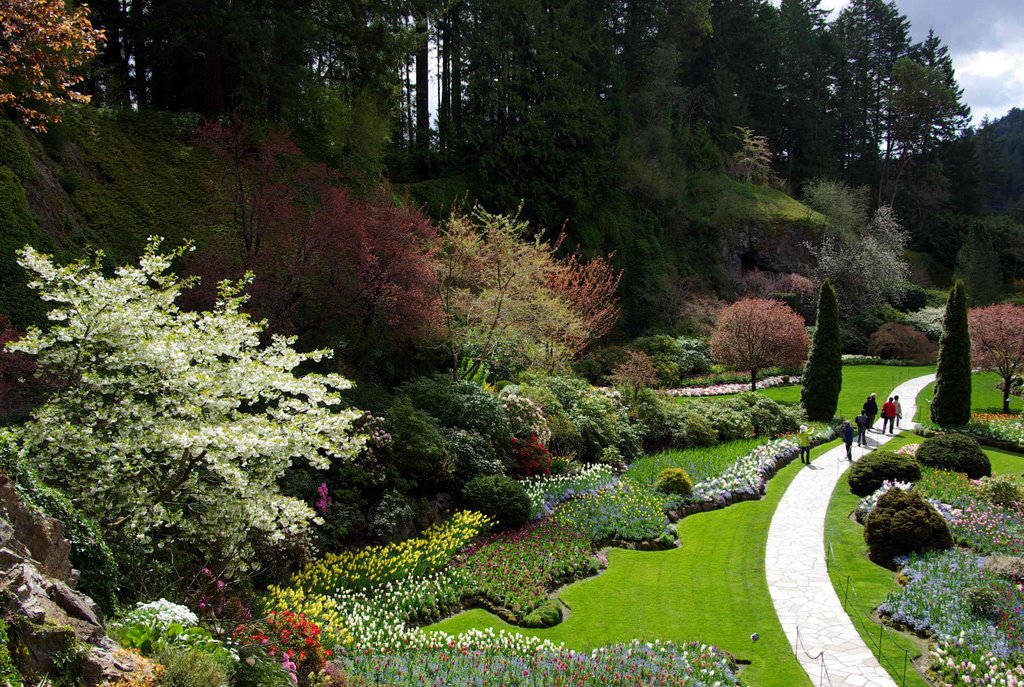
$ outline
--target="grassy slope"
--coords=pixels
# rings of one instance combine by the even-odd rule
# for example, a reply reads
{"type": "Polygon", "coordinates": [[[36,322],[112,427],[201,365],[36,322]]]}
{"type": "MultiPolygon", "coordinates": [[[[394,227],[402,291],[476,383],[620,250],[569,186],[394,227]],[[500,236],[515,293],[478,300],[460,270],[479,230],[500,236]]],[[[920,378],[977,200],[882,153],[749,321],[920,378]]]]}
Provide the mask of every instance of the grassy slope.
{"type": "MultiPolygon", "coordinates": [[[[994,387],[1000,380],[999,376],[992,372],[985,372],[972,374],[972,412],[1002,413],[1002,392],[994,387]]],[[[929,418],[930,401],[934,394],[934,382],[925,387],[918,396],[917,413],[915,417],[915,422],[927,422],[929,418]]],[[[1024,412],[1024,399],[1016,396],[1010,396],[1010,412],[1024,412]]]]}
{"type": "MultiPolygon", "coordinates": [[[[691,516],[679,522],[680,548],[662,552],[641,552],[613,549],[609,555],[609,569],[598,577],[579,582],[563,590],[559,596],[571,608],[571,616],[559,626],[545,630],[518,630],[480,609],[467,612],[431,627],[451,633],[486,627],[512,629],[582,649],[638,638],[649,639],[698,640],[714,644],[752,664],[744,670],[743,679],[755,687],[786,687],[809,684],[807,676],[800,667],[774,613],[764,574],[764,553],[771,517],[786,488],[799,471],[798,462],[787,467],[770,482],[767,497],[761,501],[740,503],[723,510],[691,516]],[[748,637],[755,631],[762,636],[756,645],[748,637]]],[[[815,449],[816,454],[828,449],[832,444],[815,449]]]]}
{"type": "Polygon", "coordinates": [[[826,227],[827,220],[823,215],[809,208],[787,194],[772,188],[741,183],[721,174],[716,175],[702,174],[694,176],[693,185],[694,209],[700,214],[711,218],[716,225],[727,226],[750,225],[764,227],[791,225],[799,225],[818,232],[826,227]]]}

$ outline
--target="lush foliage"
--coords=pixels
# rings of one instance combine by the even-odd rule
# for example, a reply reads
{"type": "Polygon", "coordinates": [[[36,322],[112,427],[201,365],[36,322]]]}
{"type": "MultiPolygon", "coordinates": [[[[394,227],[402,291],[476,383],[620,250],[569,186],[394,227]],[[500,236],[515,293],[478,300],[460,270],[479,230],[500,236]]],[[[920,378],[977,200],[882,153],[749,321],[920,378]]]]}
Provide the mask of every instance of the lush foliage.
{"type": "Polygon", "coordinates": [[[858,496],[866,496],[879,489],[886,480],[896,480],[904,482],[916,482],[921,476],[921,471],[917,462],[913,457],[900,455],[894,452],[878,449],[870,453],[859,460],[849,468],[847,479],[851,491],[858,496]]]}
{"type": "Polygon", "coordinates": [[[324,359],[329,351],[295,352],[293,339],[275,336],[268,346],[260,346],[261,326],[241,313],[243,284],[222,283],[215,311],[187,312],[175,305],[182,288],[191,284],[169,273],[171,262],[184,251],[162,254],[154,239],[136,267],[121,267],[114,277],[105,277],[98,261],[59,266],[29,247],[22,252],[22,264],[34,274],[32,285],[53,306],[49,330],[32,329],[12,348],[35,355],[39,369],[59,381],[57,390],[32,416],[31,421],[12,430],[24,453],[34,458],[44,479],[66,485],[83,511],[95,517],[120,544],[150,552],[177,547],[235,570],[245,570],[255,558],[254,542],[275,545],[303,535],[315,514],[306,504],[280,494],[277,481],[296,458],[325,469],[330,458],[351,459],[364,441],[350,430],[358,411],[343,408],[339,392],[352,386],[341,375],[294,374],[299,363],[324,359]],[[171,541],[154,541],[171,533],[171,541]]]}
{"type": "Polygon", "coordinates": [[[830,421],[835,414],[842,385],[842,369],[841,332],[839,317],[839,306],[835,291],[826,278],[820,287],[816,320],[816,327],[810,352],[802,379],[801,402],[809,419],[813,421],[830,421]]]}
{"type": "Polygon", "coordinates": [[[870,354],[885,359],[911,360],[921,362],[931,362],[935,359],[937,348],[924,334],[906,325],[895,322],[886,322],[870,336],[868,343],[868,350],[870,354]]]}
{"type": "Polygon", "coordinates": [[[904,491],[894,488],[885,493],[879,500],[865,522],[864,538],[868,546],[872,559],[881,564],[887,564],[895,555],[934,549],[949,549],[953,544],[949,529],[944,519],[923,497],[913,491],[904,491]]]}
{"type": "Polygon", "coordinates": [[[482,513],[503,528],[513,528],[522,526],[530,519],[531,501],[523,485],[506,475],[492,475],[473,478],[465,486],[463,494],[466,505],[471,509],[482,513]]]}
{"type": "Polygon", "coordinates": [[[80,71],[97,53],[103,38],[103,31],[95,29],[90,21],[88,7],[69,6],[60,0],[4,0],[0,5],[0,104],[9,107],[19,114],[25,123],[40,131],[46,131],[47,122],[60,122],[60,116],[50,110],[66,102],[88,102],[90,98],[73,89],[85,79],[80,71]]]}
{"type": "Polygon", "coordinates": [[[931,420],[942,426],[964,424],[970,419],[971,399],[971,345],[965,289],[962,282],[958,282],[951,290],[947,301],[936,371],[936,379],[931,409],[931,420]]]}
{"type": "Polygon", "coordinates": [[[923,465],[940,469],[966,473],[969,478],[977,479],[991,474],[991,464],[989,459],[981,449],[976,440],[966,435],[957,433],[946,433],[925,439],[916,454],[917,460],[923,465]]]}

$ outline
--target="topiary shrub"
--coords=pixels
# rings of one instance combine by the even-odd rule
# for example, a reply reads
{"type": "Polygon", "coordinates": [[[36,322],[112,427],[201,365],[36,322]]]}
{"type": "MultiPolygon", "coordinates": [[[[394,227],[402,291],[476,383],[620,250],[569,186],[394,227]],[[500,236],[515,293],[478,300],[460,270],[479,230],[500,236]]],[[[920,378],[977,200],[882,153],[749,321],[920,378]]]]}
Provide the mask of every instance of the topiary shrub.
{"type": "Polygon", "coordinates": [[[936,370],[936,379],[931,407],[931,420],[942,426],[953,426],[964,425],[969,421],[971,412],[971,357],[967,303],[967,298],[963,281],[956,281],[947,300],[943,324],[943,332],[939,341],[939,352],[936,370]]]}
{"type": "Polygon", "coordinates": [[[693,487],[691,478],[684,468],[666,468],[659,473],[655,485],[656,489],[662,493],[684,496],[688,496],[692,494],[693,487]]]}
{"type": "Polygon", "coordinates": [[[528,522],[530,514],[530,500],[523,486],[512,478],[502,475],[479,476],[468,482],[462,492],[467,508],[480,512],[494,519],[500,527],[511,528],[522,526],[528,522]]]}
{"type": "Polygon", "coordinates": [[[972,479],[978,479],[991,475],[991,464],[989,459],[984,453],[975,439],[966,435],[957,433],[946,433],[927,438],[919,448],[916,457],[920,464],[939,469],[965,473],[972,479]]]}
{"type": "Polygon", "coordinates": [[[887,566],[895,555],[936,549],[943,550],[954,545],[948,526],[940,514],[921,495],[894,487],[880,497],[874,509],[868,516],[864,531],[864,535],[872,561],[887,566]]]}
{"type": "Polygon", "coordinates": [[[914,482],[922,478],[919,464],[912,456],[902,455],[886,450],[879,449],[868,454],[852,465],[848,473],[847,479],[851,492],[859,496],[866,496],[877,490],[885,480],[914,482]]]}
{"type": "Polygon", "coordinates": [[[835,291],[826,278],[820,287],[817,309],[816,326],[811,348],[802,381],[801,402],[810,420],[821,421],[830,421],[835,413],[842,384],[842,339],[838,303],[835,291]]]}
{"type": "Polygon", "coordinates": [[[982,479],[979,488],[980,495],[994,505],[1009,507],[1024,503],[1024,484],[1018,479],[1010,475],[1000,475],[992,477],[986,477],[982,479]]]}

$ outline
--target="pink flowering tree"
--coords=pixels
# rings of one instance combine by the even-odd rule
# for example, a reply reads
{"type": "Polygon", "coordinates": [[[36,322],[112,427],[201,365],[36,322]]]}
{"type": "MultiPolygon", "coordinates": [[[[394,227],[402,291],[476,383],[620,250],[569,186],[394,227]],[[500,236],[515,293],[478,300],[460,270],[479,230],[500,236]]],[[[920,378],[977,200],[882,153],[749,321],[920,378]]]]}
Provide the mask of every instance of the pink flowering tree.
{"type": "Polygon", "coordinates": [[[718,317],[711,341],[712,355],[717,362],[750,372],[751,390],[756,391],[757,373],[772,366],[796,367],[802,365],[806,359],[809,342],[802,317],[780,300],[750,298],[740,300],[722,310],[718,317]]]}
{"type": "Polygon", "coordinates": [[[1024,305],[999,304],[981,308],[974,308],[969,311],[969,322],[972,362],[978,367],[996,372],[1002,379],[1003,401],[1003,413],[1009,413],[1009,397],[1013,383],[1024,371],[1024,305]]]}

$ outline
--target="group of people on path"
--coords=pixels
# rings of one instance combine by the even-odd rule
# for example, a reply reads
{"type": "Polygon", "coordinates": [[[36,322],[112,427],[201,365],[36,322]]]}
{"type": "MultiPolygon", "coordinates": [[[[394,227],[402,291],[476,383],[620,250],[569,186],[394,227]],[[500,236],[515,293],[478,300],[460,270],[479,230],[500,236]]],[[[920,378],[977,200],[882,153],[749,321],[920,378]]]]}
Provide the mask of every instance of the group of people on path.
{"type": "MultiPolygon", "coordinates": [[[[860,413],[855,420],[857,427],[857,447],[867,446],[867,433],[873,425],[875,418],[879,411],[875,393],[871,393],[867,398],[860,413]]],[[[888,428],[889,433],[894,434],[902,419],[902,407],[898,395],[894,395],[885,402],[881,409],[882,426],[881,433],[885,434],[888,428]]],[[[801,425],[798,440],[800,451],[801,463],[810,464],[810,430],[806,425],[801,425]]],[[[854,438],[854,428],[849,420],[843,422],[841,433],[846,449],[847,460],[852,462],[852,449],[854,438]]]]}

